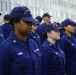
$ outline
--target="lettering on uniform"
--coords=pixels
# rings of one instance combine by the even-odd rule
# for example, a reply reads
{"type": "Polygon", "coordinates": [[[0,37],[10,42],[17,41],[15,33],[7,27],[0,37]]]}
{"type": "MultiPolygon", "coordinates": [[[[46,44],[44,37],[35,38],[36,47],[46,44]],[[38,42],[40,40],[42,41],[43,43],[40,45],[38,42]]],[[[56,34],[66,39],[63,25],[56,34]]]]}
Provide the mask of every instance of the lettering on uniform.
{"type": "Polygon", "coordinates": [[[35,52],[40,51],[38,50],[40,49],[36,49],[36,50],[33,51],[35,52]]]}
{"type": "Polygon", "coordinates": [[[19,52],[18,55],[23,55],[23,53],[21,52],[19,52]]]}
{"type": "Polygon", "coordinates": [[[58,55],[57,51],[55,54],[58,55]]]}

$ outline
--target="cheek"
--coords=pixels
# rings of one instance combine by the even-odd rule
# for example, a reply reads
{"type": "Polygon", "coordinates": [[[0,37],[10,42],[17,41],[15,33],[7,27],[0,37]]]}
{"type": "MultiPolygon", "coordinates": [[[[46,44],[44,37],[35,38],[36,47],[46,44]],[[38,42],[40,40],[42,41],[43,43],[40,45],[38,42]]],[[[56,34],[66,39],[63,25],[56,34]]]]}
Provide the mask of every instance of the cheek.
{"type": "Polygon", "coordinates": [[[74,31],[76,29],[74,27],[70,27],[69,30],[70,31],[74,31]]]}
{"type": "Polygon", "coordinates": [[[60,33],[57,33],[52,35],[54,39],[60,39],[60,33]]]}

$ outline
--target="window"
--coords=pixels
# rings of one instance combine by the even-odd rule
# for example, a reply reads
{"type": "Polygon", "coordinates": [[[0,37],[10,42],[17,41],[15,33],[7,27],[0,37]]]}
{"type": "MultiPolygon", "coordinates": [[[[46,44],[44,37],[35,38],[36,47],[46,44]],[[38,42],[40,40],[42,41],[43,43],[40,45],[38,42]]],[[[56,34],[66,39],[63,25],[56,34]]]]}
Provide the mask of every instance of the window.
{"type": "Polygon", "coordinates": [[[38,15],[39,11],[38,12],[38,8],[35,8],[35,15],[38,15]]]}
{"type": "Polygon", "coordinates": [[[63,5],[65,7],[67,7],[67,3],[65,1],[63,5]]]}
{"type": "Polygon", "coordinates": [[[19,4],[15,4],[15,7],[21,6],[19,4]]]}
{"type": "Polygon", "coordinates": [[[66,14],[66,18],[70,17],[69,16],[67,12],[66,14]]]}
{"type": "Polygon", "coordinates": [[[9,11],[11,11],[12,7],[12,5],[10,1],[9,3],[9,11]]]}
{"type": "Polygon", "coordinates": [[[48,2],[48,0],[45,0],[45,2],[48,2]]]}
{"type": "Polygon", "coordinates": [[[61,17],[60,12],[57,12],[56,15],[58,18],[61,17]]]}
{"type": "Polygon", "coordinates": [[[71,14],[68,14],[68,17],[71,18],[71,14]]]}
{"type": "Polygon", "coordinates": [[[60,5],[63,6],[63,1],[60,1],[60,5]]]}
{"type": "Polygon", "coordinates": [[[33,12],[33,7],[29,7],[29,8],[31,12],[32,14],[33,12]]]}
{"type": "Polygon", "coordinates": [[[43,9],[38,10],[40,11],[40,16],[44,15],[43,14],[43,9]]]}
{"type": "Polygon", "coordinates": [[[52,17],[53,13],[53,12],[50,10],[49,12],[52,17]]]}
{"type": "Polygon", "coordinates": [[[0,1],[0,12],[2,9],[2,1],[0,1]]]}
{"type": "Polygon", "coordinates": [[[63,1],[62,0],[58,0],[58,5],[63,6],[63,1]]]}
{"type": "Polygon", "coordinates": [[[33,14],[36,15],[36,8],[33,8],[33,14]]]}
{"type": "Polygon", "coordinates": [[[53,5],[54,4],[57,4],[57,0],[52,0],[53,5]]]}
{"type": "Polygon", "coordinates": [[[7,2],[4,2],[4,5],[3,10],[6,11],[7,11],[7,2]]]}
{"type": "Polygon", "coordinates": [[[74,19],[74,15],[72,14],[71,13],[71,18],[74,19]]]}
{"type": "Polygon", "coordinates": [[[66,14],[64,12],[63,17],[66,18],[66,14]]]}
{"type": "Polygon", "coordinates": [[[73,9],[74,7],[74,5],[72,4],[70,4],[70,8],[73,9]]]}
{"type": "Polygon", "coordinates": [[[61,13],[61,18],[63,18],[63,13],[61,13]]]}

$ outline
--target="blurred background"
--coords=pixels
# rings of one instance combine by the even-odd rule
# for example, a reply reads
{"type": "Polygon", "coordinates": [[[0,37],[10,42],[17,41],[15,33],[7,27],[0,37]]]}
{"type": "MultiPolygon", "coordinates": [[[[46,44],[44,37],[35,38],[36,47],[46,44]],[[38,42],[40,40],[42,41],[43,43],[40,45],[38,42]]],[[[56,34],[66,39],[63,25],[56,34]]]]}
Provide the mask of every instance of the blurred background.
{"type": "Polygon", "coordinates": [[[76,0],[0,0],[0,12],[2,15],[0,17],[0,22],[1,24],[3,20],[3,16],[8,13],[10,13],[10,12],[14,7],[19,6],[23,6],[23,5],[28,7],[31,11],[31,12],[33,15],[33,17],[36,17],[38,15],[42,16],[45,12],[47,12],[51,15],[53,16],[51,20],[52,20],[52,22],[56,21],[60,22],[65,19],[67,18],[71,18],[72,20],[76,21],[76,0]]]}

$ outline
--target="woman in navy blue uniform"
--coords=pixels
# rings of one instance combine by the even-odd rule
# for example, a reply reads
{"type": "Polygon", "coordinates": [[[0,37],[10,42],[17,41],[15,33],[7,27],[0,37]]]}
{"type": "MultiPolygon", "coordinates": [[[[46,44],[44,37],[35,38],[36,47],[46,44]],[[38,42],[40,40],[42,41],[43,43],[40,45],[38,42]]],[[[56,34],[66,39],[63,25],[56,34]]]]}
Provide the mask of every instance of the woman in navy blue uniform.
{"type": "Polygon", "coordinates": [[[65,66],[65,55],[58,45],[56,41],[60,39],[60,34],[58,26],[56,24],[52,24],[52,23],[48,25],[44,28],[43,36],[46,40],[42,45],[40,48],[42,54],[41,67],[41,74],[44,75],[64,75],[65,73],[65,68],[64,70],[65,66]]]}
{"type": "Polygon", "coordinates": [[[27,37],[27,34],[28,36],[31,32],[32,27],[32,23],[34,20],[31,14],[30,15],[30,11],[27,7],[21,6],[20,7],[16,7],[11,11],[10,16],[11,20],[10,21],[12,25],[13,31],[14,32],[11,32],[10,36],[3,42],[1,43],[0,48],[0,75],[40,75],[40,66],[41,58],[40,60],[41,55],[39,50],[38,47],[38,46],[34,41],[27,37]]]}
{"type": "Polygon", "coordinates": [[[60,44],[59,44],[61,48],[64,52],[66,57],[66,64],[65,71],[67,75],[76,75],[76,39],[72,36],[72,32],[73,34],[75,30],[74,22],[70,19],[67,19],[63,21],[62,24],[64,28],[64,32],[65,32],[60,41],[60,44]]]}
{"type": "Polygon", "coordinates": [[[37,22],[33,22],[32,28],[32,32],[29,36],[30,38],[36,42],[39,48],[40,48],[41,43],[39,34],[37,32],[37,22]]]}

